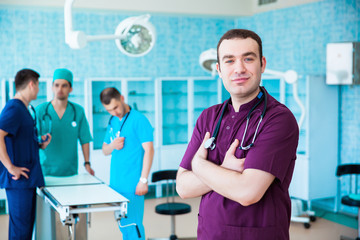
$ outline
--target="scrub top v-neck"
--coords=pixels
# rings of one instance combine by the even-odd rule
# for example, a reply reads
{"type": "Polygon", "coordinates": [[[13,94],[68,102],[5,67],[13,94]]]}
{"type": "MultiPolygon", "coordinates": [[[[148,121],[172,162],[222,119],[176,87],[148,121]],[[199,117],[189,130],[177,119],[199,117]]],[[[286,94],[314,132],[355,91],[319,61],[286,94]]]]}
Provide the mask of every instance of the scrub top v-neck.
{"type": "MultiPolygon", "coordinates": [[[[74,109],[69,103],[67,106],[62,118],[60,119],[52,104],[49,105],[47,111],[52,120],[51,129],[52,140],[46,149],[40,151],[40,159],[44,175],[63,176],[68,176],[77,174],[78,170],[78,140],[80,140],[80,144],[82,145],[91,141],[92,139],[89,130],[89,126],[85,116],[83,108],[77,104],[73,103],[74,109]],[[72,123],[75,115],[74,108],[76,112],[76,127],[72,123]]],[[[44,103],[37,107],[38,120],[40,125],[44,115],[45,115],[47,103],[44,103]]]]}

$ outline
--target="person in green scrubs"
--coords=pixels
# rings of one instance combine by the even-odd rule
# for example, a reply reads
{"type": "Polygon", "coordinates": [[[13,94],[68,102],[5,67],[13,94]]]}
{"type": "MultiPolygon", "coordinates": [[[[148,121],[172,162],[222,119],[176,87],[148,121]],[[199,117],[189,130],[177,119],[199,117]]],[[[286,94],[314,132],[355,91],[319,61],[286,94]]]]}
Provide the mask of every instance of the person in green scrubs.
{"type": "MultiPolygon", "coordinates": [[[[85,115],[83,107],[78,104],[68,101],[69,95],[72,91],[73,81],[73,75],[71,71],[61,68],[54,71],[52,89],[54,96],[53,100],[41,104],[36,108],[37,118],[37,125],[39,133],[50,133],[52,137],[51,142],[45,150],[40,150],[40,162],[44,176],[56,176],[61,177],[70,176],[78,174],[78,142],[79,140],[84,158],[84,167],[89,174],[94,175],[94,171],[91,167],[90,162],[90,150],[89,143],[92,139],[90,132],[89,125],[85,115]]],[[[68,228],[64,227],[55,213],[48,204],[38,197],[37,202],[36,239],[40,240],[57,239],[67,239],[68,235],[68,228]]],[[[86,214],[80,214],[80,220],[76,225],[77,238],[82,239],[87,239],[81,234],[86,234],[87,223],[86,214]]]]}
{"type": "Polygon", "coordinates": [[[87,172],[94,176],[94,171],[91,167],[90,162],[90,152],[89,143],[92,139],[90,132],[89,125],[85,115],[83,107],[78,104],[68,101],[69,95],[72,91],[73,79],[73,73],[67,69],[61,68],[54,71],[52,90],[55,96],[52,101],[43,103],[36,107],[38,129],[42,133],[50,133],[52,137],[52,141],[45,150],[40,150],[40,161],[44,175],[59,176],[70,176],[78,173],[78,141],[79,139],[85,161],[84,164],[87,172]]]}

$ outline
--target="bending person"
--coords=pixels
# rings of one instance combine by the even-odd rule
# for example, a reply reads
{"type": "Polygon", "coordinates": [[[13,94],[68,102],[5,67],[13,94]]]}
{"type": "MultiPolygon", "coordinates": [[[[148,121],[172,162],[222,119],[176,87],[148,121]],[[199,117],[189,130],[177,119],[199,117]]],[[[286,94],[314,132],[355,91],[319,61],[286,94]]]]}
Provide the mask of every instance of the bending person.
{"type": "MultiPolygon", "coordinates": [[[[128,207],[128,211],[127,218],[121,220],[122,225],[136,223],[140,230],[141,235],[141,239],[145,239],[145,233],[143,225],[144,203],[144,196],[148,191],[148,177],[152,163],[154,154],[153,139],[153,129],[150,123],[146,117],[138,111],[131,109],[129,105],[125,103],[124,98],[116,88],[106,88],[101,92],[100,99],[104,107],[112,116],[109,123],[102,148],[104,155],[112,155],[110,170],[110,186],[115,190],[130,200],[128,207]]],[[[121,229],[124,240],[130,240],[139,239],[135,227],[126,227],[121,229]]]]}

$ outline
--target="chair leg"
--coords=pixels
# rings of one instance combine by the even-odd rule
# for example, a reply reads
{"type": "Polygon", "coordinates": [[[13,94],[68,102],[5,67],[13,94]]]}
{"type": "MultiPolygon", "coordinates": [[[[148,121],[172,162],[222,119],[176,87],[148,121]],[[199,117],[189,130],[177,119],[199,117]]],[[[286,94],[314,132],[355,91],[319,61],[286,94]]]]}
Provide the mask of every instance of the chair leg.
{"type": "Polygon", "coordinates": [[[171,215],[171,233],[170,240],[176,240],[178,239],[175,233],[175,227],[176,229],[175,225],[176,227],[175,215],[171,215]]]}
{"type": "Polygon", "coordinates": [[[178,240],[177,236],[175,235],[171,235],[170,238],[170,240],[178,240]]]}
{"type": "Polygon", "coordinates": [[[175,235],[175,223],[176,225],[175,219],[175,215],[171,215],[171,235],[175,235]]]}

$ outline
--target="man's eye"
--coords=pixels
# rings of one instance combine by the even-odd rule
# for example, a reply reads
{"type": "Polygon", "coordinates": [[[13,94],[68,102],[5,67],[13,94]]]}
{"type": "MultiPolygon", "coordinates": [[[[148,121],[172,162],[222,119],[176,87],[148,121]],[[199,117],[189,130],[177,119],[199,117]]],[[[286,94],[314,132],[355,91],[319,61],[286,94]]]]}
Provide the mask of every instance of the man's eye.
{"type": "Polygon", "coordinates": [[[225,63],[232,63],[234,61],[232,60],[226,60],[225,63]]]}
{"type": "Polygon", "coordinates": [[[245,58],[245,62],[251,62],[255,60],[252,58],[245,58]]]}

